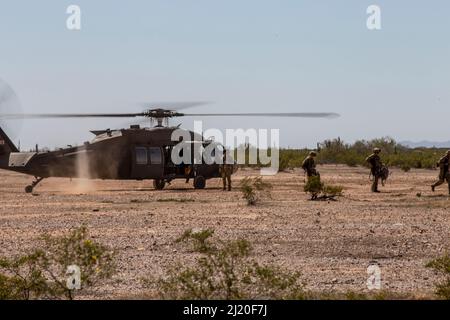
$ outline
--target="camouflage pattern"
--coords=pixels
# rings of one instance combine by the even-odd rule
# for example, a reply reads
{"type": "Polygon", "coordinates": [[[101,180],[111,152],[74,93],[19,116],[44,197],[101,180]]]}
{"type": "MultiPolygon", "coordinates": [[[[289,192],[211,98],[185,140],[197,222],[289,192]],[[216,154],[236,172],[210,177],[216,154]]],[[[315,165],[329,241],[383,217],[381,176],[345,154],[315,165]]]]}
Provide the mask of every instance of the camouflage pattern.
{"type": "Polygon", "coordinates": [[[302,164],[302,167],[303,169],[306,173],[308,177],[317,176],[319,175],[316,169],[316,166],[314,158],[315,158],[315,153],[311,153],[311,154],[305,158],[302,164]]]}
{"type": "Polygon", "coordinates": [[[223,164],[221,168],[221,172],[223,183],[223,190],[226,190],[231,191],[231,176],[233,172],[233,165],[227,164],[223,164]]]}
{"type": "Polygon", "coordinates": [[[371,155],[366,158],[366,162],[369,163],[371,170],[371,174],[373,177],[373,181],[371,189],[372,192],[379,192],[378,187],[379,181],[381,177],[382,179],[382,171],[383,165],[381,159],[379,155],[380,150],[378,149],[374,149],[374,153],[371,154],[371,155]]]}
{"type": "Polygon", "coordinates": [[[231,164],[227,163],[227,152],[224,152],[223,158],[223,162],[220,168],[221,175],[223,182],[223,188],[224,192],[226,190],[231,191],[231,176],[234,172],[234,164],[231,164]]]}
{"type": "Polygon", "coordinates": [[[450,150],[449,152],[441,158],[437,164],[437,166],[440,170],[438,180],[432,186],[432,191],[434,191],[436,187],[442,185],[446,181],[447,181],[449,188],[449,195],[450,193],[450,177],[449,170],[450,154],[450,150]]]}
{"type": "Polygon", "coordinates": [[[389,175],[389,168],[387,166],[383,165],[382,166],[380,170],[380,177],[382,184],[382,186],[384,186],[387,179],[388,179],[389,175]]]}

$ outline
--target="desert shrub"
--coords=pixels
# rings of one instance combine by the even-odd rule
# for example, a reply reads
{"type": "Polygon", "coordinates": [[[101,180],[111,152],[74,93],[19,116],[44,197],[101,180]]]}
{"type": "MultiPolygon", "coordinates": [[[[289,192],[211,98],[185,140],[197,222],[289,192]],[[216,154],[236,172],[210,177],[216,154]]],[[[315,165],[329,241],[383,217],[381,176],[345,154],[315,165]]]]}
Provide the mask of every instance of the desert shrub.
{"type": "Polygon", "coordinates": [[[311,194],[311,200],[322,199],[333,199],[338,196],[341,196],[343,191],[343,186],[327,185],[322,182],[319,176],[312,176],[314,177],[309,177],[307,182],[304,187],[304,191],[311,194]]]}
{"type": "Polygon", "coordinates": [[[409,165],[405,164],[404,163],[401,167],[401,170],[405,172],[409,172],[411,169],[411,167],[409,165]]]}
{"type": "Polygon", "coordinates": [[[111,277],[115,269],[113,254],[110,249],[89,239],[87,228],[83,226],[64,236],[52,237],[47,235],[42,238],[44,244],[42,248],[33,249],[29,254],[12,258],[0,258],[0,299],[21,299],[25,300],[34,299],[74,299],[75,293],[80,293],[83,289],[92,288],[101,280],[111,277]],[[70,270],[69,266],[77,266],[80,271],[80,290],[68,286],[69,277],[68,272],[70,270]]]}
{"type": "Polygon", "coordinates": [[[359,163],[360,165],[360,163],[357,158],[353,157],[349,157],[345,159],[344,162],[347,166],[352,167],[356,167],[359,163]]]}
{"type": "MultiPolygon", "coordinates": [[[[393,139],[389,137],[386,137],[367,141],[365,140],[359,140],[350,145],[339,138],[330,140],[326,140],[317,144],[318,158],[318,162],[324,164],[344,164],[353,167],[359,165],[367,166],[365,159],[372,151],[373,147],[380,147],[382,150],[382,158],[385,163],[392,167],[405,168],[423,168],[430,169],[434,168],[436,161],[446,150],[435,148],[418,148],[412,149],[399,144],[393,139]]],[[[280,171],[292,168],[299,168],[303,160],[308,154],[310,150],[304,149],[279,149],[279,167],[280,171]]],[[[245,150],[246,154],[245,158],[247,166],[259,167],[263,166],[258,159],[257,165],[249,165],[248,160],[249,158],[248,153],[252,150],[261,151],[247,145],[247,146],[236,149],[235,154],[240,150],[245,150]]],[[[268,149],[268,154],[271,154],[272,150],[268,149]]]]}
{"type": "Polygon", "coordinates": [[[207,252],[210,247],[210,244],[208,239],[214,234],[214,230],[212,229],[206,229],[198,231],[194,231],[193,229],[188,229],[174,242],[178,243],[183,242],[191,240],[195,240],[196,241],[191,241],[193,244],[193,250],[197,252],[201,252],[202,253],[207,252]]]}
{"type": "Polygon", "coordinates": [[[445,279],[440,283],[436,284],[436,294],[443,299],[450,300],[450,258],[449,254],[444,256],[436,259],[429,262],[426,267],[433,269],[442,275],[445,279]]]}
{"type": "Polygon", "coordinates": [[[309,177],[304,187],[304,191],[311,194],[313,197],[318,195],[318,194],[322,192],[324,185],[321,181],[320,177],[318,176],[311,176],[313,177],[309,177]]]}
{"type": "Polygon", "coordinates": [[[262,265],[251,259],[252,248],[250,243],[243,239],[228,241],[213,240],[209,239],[212,235],[212,231],[198,231],[203,235],[199,238],[196,234],[189,230],[182,235],[183,242],[194,242],[193,248],[203,248],[194,252],[199,255],[192,266],[186,266],[180,263],[169,269],[164,277],[156,279],[144,279],[144,283],[148,288],[156,290],[161,299],[179,299],[183,300],[200,299],[227,299],[303,299],[305,296],[299,273],[286,271],[278,267],[262,265]],[[204,238],[205,234],[210,236],[206,242],[204,238]],[[195,243],[201,241],[200,245],[195,243]]]}
{"type": "Polygon", "coordinates": [[[283,156],[285,157],[280,157],[279,162],[279,171],[285,171],[291,167],[291,163],[292,159],[291,159],[287,156],[283,156]]]}
{"type": "Polygon", "coordinates": [[[280,149],[279,152],[279,169],[280,171],[284,171],[287,169],[291,169],[301,167],[304,158],[308,155],[309,151],[305,149],[306,150],[284,149],[280,149]]]}
{"type": "Polygon", "coordinates": [[[245,177],[240,184],[240,189],[242,193],[243,198],[246,200],[248,205],[255,205],[259,201],[264,198],[270,198],[270,190],[272,189],[272,185],[270,183],[263,181],[262,177],[254,177],[256,178],[245,177]]]}
{"type": "Polygon", "coordinates": [[[254,205],[256,202],[256,192],[252,185],[251,186],[251,182],[248,177],[247,177],[242,180],[240,185],[240,189],[242,193],[243,198],[246,199],[247,203],[250,205],[254,205]]]}
{"type": "Polygon", "coordinates": [[[343,192],[343,188],[342,186],[334,185],[324,185],[322,189],[322,193],[327,197],[332,197],[341,196],[343,192]]]}
{"type": "Polygon", "coordinates": [[[0,270],[7,272],[3,273],[0,273],[0,300],[28,300],[41,297],[45,297],[53,295],[52,287],[47,283],[47,279],[44,275],[43,269],[41,265],[44,259],[44,253],[37,249],[35,252],[22,256],[10,259],[0,258],[0,270]]]}

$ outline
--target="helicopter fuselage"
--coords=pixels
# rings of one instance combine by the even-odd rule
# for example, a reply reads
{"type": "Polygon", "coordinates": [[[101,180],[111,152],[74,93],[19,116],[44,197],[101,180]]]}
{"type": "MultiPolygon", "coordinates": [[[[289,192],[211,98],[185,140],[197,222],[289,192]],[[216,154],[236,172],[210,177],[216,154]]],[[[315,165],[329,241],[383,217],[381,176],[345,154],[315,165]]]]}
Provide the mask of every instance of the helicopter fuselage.
{"type": "MultiPolygon", "coordinates": [[[[136,127],[131,129],[93,131],[96,136],[91,143],[86,142],[83,146],[72,147],[46,152],[12,152],[0,159],[0,168],[35,176],[41,178],[57,177],[101,179],[134,180],[141,180],[150,179],[169,182],[178,178],[188,179],[200,176],[205,179],[220,177],[220,164],[174,164],[171,160],[172,148],[180,142],[172,140],[172,133],[179,128],[158,127],[141,129],[136,127]]],[[[190,131],[186,131],[190,136],[192,141],[203,143],[202,137],[190,131]]]]}

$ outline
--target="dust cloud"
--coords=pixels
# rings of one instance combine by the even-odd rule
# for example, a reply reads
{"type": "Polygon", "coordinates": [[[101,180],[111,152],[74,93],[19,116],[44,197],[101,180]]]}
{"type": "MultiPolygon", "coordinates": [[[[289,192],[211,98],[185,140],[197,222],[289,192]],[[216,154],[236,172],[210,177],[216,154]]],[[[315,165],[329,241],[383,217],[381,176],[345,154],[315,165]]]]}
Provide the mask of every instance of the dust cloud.
{"type": "Polygon", "coordinates": [[[88,154],[85,150],[81,150],[76,156],[76,176],[72,184],[71,192],[78,194],[83,194],[96,191],[97,189],[95,184],[92,179],[93,178],[91,173],[88,154]]]}

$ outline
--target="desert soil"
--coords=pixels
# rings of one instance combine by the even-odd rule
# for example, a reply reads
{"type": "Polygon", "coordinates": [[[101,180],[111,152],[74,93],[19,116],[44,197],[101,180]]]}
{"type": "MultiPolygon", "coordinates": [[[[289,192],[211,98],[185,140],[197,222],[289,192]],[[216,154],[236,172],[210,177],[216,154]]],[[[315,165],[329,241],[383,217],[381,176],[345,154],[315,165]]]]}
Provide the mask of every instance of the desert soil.
{"type": "MultiPolygon", "coordinates": [[[[416,170],[406,173],[396,169],[380,194],[369,193],[368,169],[329,165],[319,167],[323,179],[326,183],[344,186],[344,195],[336,201],[310,201],[308,195],[303,192],[304,176],[299,170],[281,173],[264,179],[273,183],[272,197],[255,206],[247,206],[238,188],[230,192],[222,192],[220,179],[208,180],[207,189],[199,191],[181,180],[174,182],[163,191],[153,191],[151,181],[86,181],[53,178],[43,181],[36,189],[34,195],[25,194],[23,188],[32,181],[32,177],[0,170],[0,256],[11,256],[22,253],[36,244],[36,240],[44,233],[58,235],[86,223],[94,239],[113,248],[117,251],[118,271],[114,278],[101,285],[91,297],[101,299],[138,297],[144,295],[141,278],[162,275],[167,267],[175,263],[192,261],[192,255],[173,241],[188,228],[213,228],[220,239],[247,238],[254,246],[254,259],[301,272],[307,288],[316,291],[348,291],[367,292],[367,267],[371,261],[378,261],[382,272],[382,288],[419,297],[432,297],[435,283],[440,277],[424,266],[428,261],[450,251],[450,202],[446,184],[432,194],[429,185],[436,179],[437,171],[416,170]]],[[[233,177],[235,186],[245,176],[259,174],[257,170],[241,170],[233,177]]]]}

